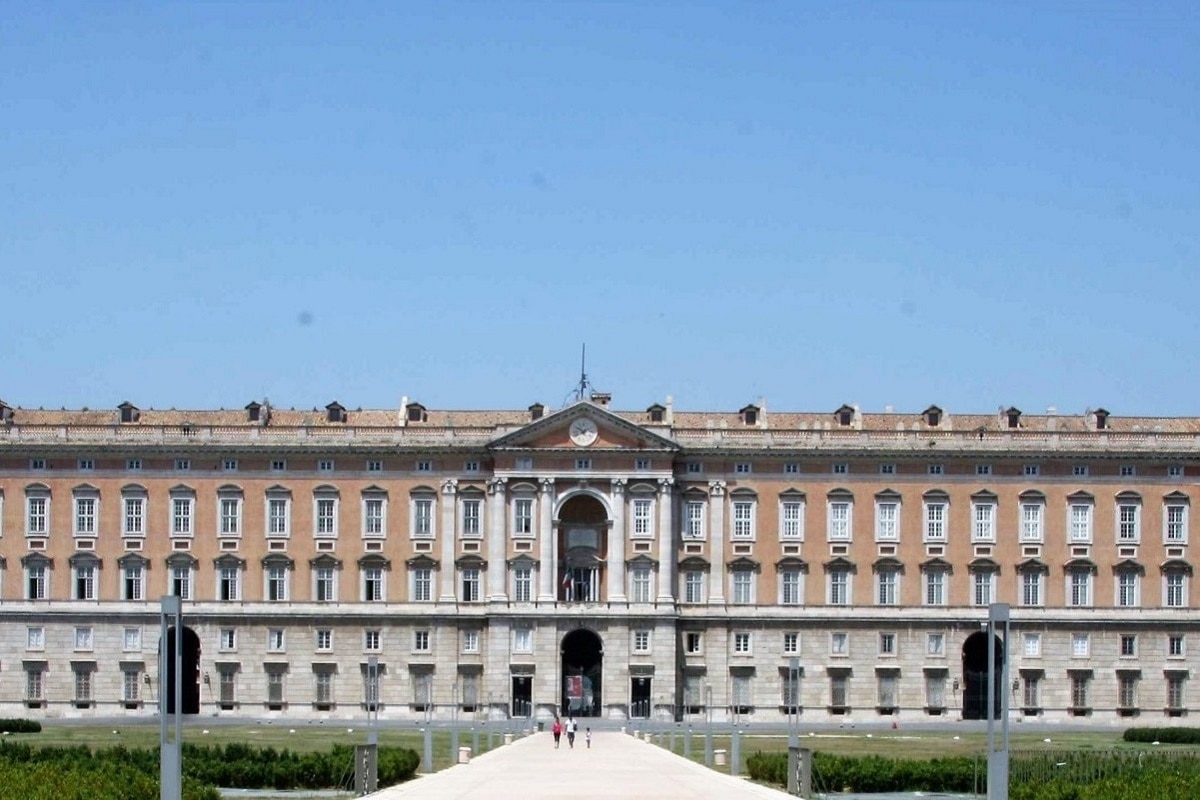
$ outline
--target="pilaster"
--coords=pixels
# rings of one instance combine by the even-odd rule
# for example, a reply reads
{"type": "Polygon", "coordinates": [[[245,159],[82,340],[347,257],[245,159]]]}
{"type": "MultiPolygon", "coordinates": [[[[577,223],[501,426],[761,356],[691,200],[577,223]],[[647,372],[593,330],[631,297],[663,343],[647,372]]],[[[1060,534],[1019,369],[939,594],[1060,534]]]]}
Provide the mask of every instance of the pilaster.
{"type": "Polygon", "coordinates": [[[657,603],[662,604],[673,604],[674,600],[673,578],[676,573],[674,553],[674,477],[659,478],[658,527],[659,544],[657,586],[657,603]]]}
{"type": "Polygon", "coordinates": [[[612,523],[610,527],[607,557],[607,586],[606,595],[609,602],[626,603],[627,599],[625,591],[625,567],[626,549],[625,510],[626,506],[625,491],[627,481],[624,477],[611,479],[612,523]]]}
{"type": "Polygon", "coordinates": [[[507,597],[506,564],[506,529],[507,515],[506,492],[506,478],[493,478],[488,483],[487,514],[487,542],[486,546],[488,565],[486,596],[491,601],[505,601],[507,597]]]}
{"type": "Polygon", "coordinates": [[[554,550],[553,510],[555,481],[551,478],[546,478],[541,480],[538,504],[538,526],[540,567],[538,571],[538,602],[552,602],[556,599],[555,586],[558,571],[554,550]]]}
{"type": "Polygon", "coordinates": [[[453,603],[456,599],[455,586],[456,575],[455,562],[455,512],[457,492],[457,479],[448,479],[442,482],[441,493],[440,536],[441,545],[439,602],[453,603]]]}
{"type": "Polygon", "coordinates": [[[726,483],[719,480],[709,481],[709,510],[711,525],[711,542],[709,584],[709,603],[724,605],[723,592],[724,588],[725,562],[724,544],[725,536],[724,526],[726,483]]]}

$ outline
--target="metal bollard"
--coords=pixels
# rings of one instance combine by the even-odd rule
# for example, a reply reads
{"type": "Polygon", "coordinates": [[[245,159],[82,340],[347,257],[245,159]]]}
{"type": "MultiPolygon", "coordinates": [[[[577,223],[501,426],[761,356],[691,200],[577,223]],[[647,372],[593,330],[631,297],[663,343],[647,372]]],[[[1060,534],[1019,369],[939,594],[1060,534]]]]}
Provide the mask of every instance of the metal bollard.
{"type": "Polygon", "coordinates": [[[740,773],[740,748],[741,730],[735,729],[732,734],[731,741],[731,753],[730,774],[737,777],[740,773]]]}

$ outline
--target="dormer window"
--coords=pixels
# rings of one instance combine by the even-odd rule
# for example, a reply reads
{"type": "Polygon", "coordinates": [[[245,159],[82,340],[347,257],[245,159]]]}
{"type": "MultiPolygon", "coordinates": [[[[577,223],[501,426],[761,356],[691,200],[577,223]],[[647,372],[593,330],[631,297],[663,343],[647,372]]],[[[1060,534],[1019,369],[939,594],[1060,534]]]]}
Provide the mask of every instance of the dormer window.
{"type": "Polygon", "coordinates": [[[608,407],[611,403],[612,397],[611,393],[601,392],[593,392],[590,397],[591,401],[595,404],[604,407],[608,407]]]}
{"type": "Polygon", "coordinates": [[[244,407],[247,412],[247,418],[249,422],[260,422],[262,414],[262,404],[253,401],[244,407]]]}
{"type": "Polygon", "coordinates": [[[7,404],[4,401],[0,400],[0,421],[7,423],[12,421],[13,415],[13,409],[7,404]]]}
{"type": "Polygon", "coordinates": [[[1020,427],[1020,423],[1021,411],[1015,407],[1011,407],[1005,411],[1007,419],[1007,424],[1009,429],[1015,429],[1020,427]]]}
{"type": "Polygon", "coordinates": [[[756,406],[752,405],[748,405],[740,410],[739,413],[742,418],[743,424],[750,426],[751,425],[757,425],[759,416],[760,409],[756,406]]]}
{"type": "Polygon", "coordinates": [[[528,407],[531,422],[541,419],[544,415],[545,411],[545,406],[540,403],[536,403],[528,407]]]}
{"type": "Polygon", "coordinates": [[[848,405],[842,405],[835,413],[839,425],[846,427],[850,426],[852,424],[855,412],[854,408],[848,405]]]}
{"type": "Polygon", "coordinates": [[[928,407],[923,413],[923,416],[927,424],[932,427],[939,426],[941,421],[943,412],[940,408],[935,405],[928,407]]]}
{"type": "Polygon", "coordinates": [[[1095,426],[1096,430],[1103,430],[1107,429],[1107,420],[1109,416],[1109,412],[1102,408],[1097,410],[1094,412],[1095,426]]]}
{"type": "Polygon", "coordinates": [[[648,418],[651,423],[663,423],[665,416],[665,407],[659,404],[654,404],[647,409],[648,418]]]}
{"type": "Polygon", "coordinates": [[[426,420],[426,410],[424,406],[418,403],[409,403],[406,407],[406,418],[408,422],[421,422],[426,420]]]}
{"type": "Polygon", "coordinates": [[[137,422],[140,416],[140,410],[127,400],[118,406],[120,413],[120,421],[123,423],[130,423],[137,422]]]}
{"type": "Polygon", "coordinates": [[[326,406],[327,416],[327,421],[333,423],[342,423],[346,422],[346,410],[339,402],[335,401],[326,406]]]}

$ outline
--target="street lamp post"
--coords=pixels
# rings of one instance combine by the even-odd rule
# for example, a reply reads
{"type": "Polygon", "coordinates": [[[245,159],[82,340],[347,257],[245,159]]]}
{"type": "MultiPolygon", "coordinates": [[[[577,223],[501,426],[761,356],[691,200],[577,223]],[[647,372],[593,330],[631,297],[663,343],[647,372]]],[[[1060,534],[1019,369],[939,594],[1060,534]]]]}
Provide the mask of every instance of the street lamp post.
{"type": "Polygon", "coordinates": [[[711,768],[713,765],[713,745],[712,690],[711,684],[707,684],[705,688],[706,694],[706,704],[707,724],[705,738],[705,765],[711,768]]]}

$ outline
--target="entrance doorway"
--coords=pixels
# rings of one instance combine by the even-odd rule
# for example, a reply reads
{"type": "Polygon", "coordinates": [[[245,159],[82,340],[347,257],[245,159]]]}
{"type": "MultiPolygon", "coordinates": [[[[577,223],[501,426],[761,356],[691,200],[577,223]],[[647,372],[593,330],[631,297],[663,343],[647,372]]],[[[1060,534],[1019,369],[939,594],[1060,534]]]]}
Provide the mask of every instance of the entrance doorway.
{"type": "Polygon", "coordinates": [[[638,676],[631,678],[630,707],[630,718],[649,718],[651,714],[651,691],[652,681],[651,677],[638,676]]]}
{"type": "Polygon", "coordinates": [[[165,694],[167,714],[175,714],[175,688],[177,677],[182,681],[181,693],[182,714],[200,714],[200,673],[199,666],[201,650],[199,637],[193,629],[184,626],[181,641],[181,676],[177,676],[174,656],[176,645],[176,629],[172,626],[167,629],[166,639],[167,657],[167,672],[165,680],[160,679],[160,692],[165,694]]]}
{"type": "Polygon", "coordinates": [[[532,676],[514,675],[511,680],[511,717],[516,718],[528,718],[532,716],[532,676]]]}
{"type": "Polygon", "coordinates": [[[562,671],[563,681],[560,707],[562,715],[579,716],[601,716],[602,641],[596,633],[582,628],[565,635],[562,644],[562,671]]]}
{"type": "MultiPolygon", "coordinates": [[[[964,682],[963,693],[963,718],[969,720],[987,719],[988,641],[988,634],[982,631],[974,633],[966,639],[963,646],[962,657],[964,682]]],[[[1004,662],[1003,644],[999,637],[993,637],[995,641],[994,665],[995,673],[995,682],[992,700],[994,708],[993,719],[999,719],[1001,712],[1002,690],[1002,666],[1004,662]]]]}

